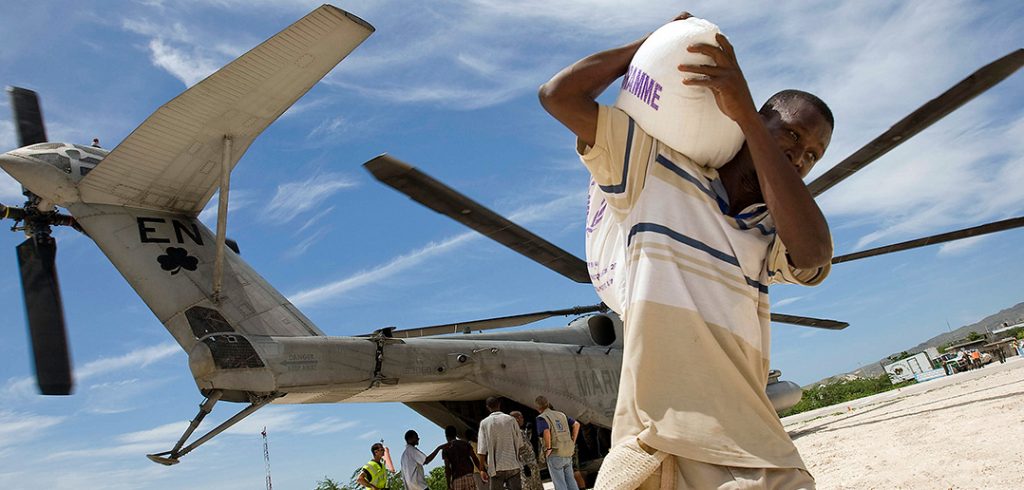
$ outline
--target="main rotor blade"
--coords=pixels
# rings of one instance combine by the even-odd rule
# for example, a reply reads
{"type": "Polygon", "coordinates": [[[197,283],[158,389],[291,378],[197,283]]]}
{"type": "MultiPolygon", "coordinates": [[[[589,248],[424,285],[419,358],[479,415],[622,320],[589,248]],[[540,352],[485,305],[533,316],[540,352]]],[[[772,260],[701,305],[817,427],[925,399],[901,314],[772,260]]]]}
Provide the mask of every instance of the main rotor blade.
{"type": "Polygon", "coordinates": [[[897,146],[1011,75],[1024,64],[1024,49],[1019,49],[981,68],[939,96],[928,102],[898,122],[888,130],[810,183],[807,187],[813,196],[819,195],[853,174],[897,146]]]}
{"type": "Polygon", "coordinates": [[[556,316],[578,315],[608,310],[602,303],[594,306],[576,307],[566,309],[545,311],[459,323],[455,323],[392,331],[392,337],[399,338],[421,337],[457,333],[468,333],[472,331],[489,330],[523,325],[556,316]]]}
{"type": "Polygon", "coordinates": [[[849,326],[848,322],[835,321],[837,320],[824,319],[776,313],[771,313],[771,322],[784,323],[801,326],[820,328],[832,330],[842,330],[849,326]]]}
{"type": "Polygon", "coordinates": [[[36,92],[27,89],[16,87],[8,87],[7,89],[13,113],[14,120],[19,139],[19,146],[22,147],[47,141],[40,105],[36,92]]]}
{"type": "Polygon", "coordinates": [[[586,264],[583,260],[558,247],[407,164],[385,154],[368,161],[363,165],[375,178],[429,208],[455,220],[568,278],[579,283],[589,283],[590,279],[586,264]]]}
{"type": "Polygon", "coordinates": [[[978,236],[1024,226],[1024,217],[1017,217],[945,233],[875,248],[859,252],[839,256],[832,258],[832,265],[844,262],[916,248],[965,238],[978,236]]]}
{"type": "Polygon", "coordinates": [[[70,357],[67,342],[61,298],[55,268],[55,258],[56,248],[55,241],[49,235],[37,234],[17,246],[24,300],[31,338],[35,363],[37,382],[41,393],[45,395],[67,395],[71,393],[73,385],[70,357]]]}

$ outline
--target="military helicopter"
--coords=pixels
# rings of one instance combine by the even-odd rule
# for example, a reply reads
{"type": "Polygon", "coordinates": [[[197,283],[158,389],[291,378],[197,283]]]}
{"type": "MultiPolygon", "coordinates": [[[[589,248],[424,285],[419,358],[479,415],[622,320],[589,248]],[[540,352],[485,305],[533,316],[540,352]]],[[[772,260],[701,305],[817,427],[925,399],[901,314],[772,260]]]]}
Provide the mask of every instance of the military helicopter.
{"type": "MultiPolygon", "coordinates": [[[[530,414],[533,397],[543,392],[555,406],[585,424],[580,457],[593,468],[607,449],[622,353],[621,322],[601,305],[555,310],[407,330],[382,329],[362,337],[328,337],[241,258],[239,248],[226,235],[231,170],[258,135],[374,31],[370,23],[325,4],[160,107],[113,150],[47,141],[37,94],[23,89],[9,89],[21,147],[0,156],[0,166],[26,188],[26,205],[0,209],[28,238],[17,249],[39,388],[44,395],[71,394],[73,384],[55,263],[56,243],[50,234],[52,226],[74,226],[93,240],[188,354],[190,369],[204,401],[188,428],[169,451],[147,455],[154,462],[169,465],[265,405],[381,401],[402,402],[437,424],[473,428],[486,414],[481,400],[494,394],[507,398],[507,408],[530,414]],[[564,328],[438,336],[520,325],[557,315],[581,315],[564,328]],[[221,400],[245,405],[237,414],[186,445],[199,425],[221,400]],[[220,194],[216,231],[206,228],[196,217],[217,190],[220,194]]],[[[385,154],[364,165],[379,179],[440,212],[466,224],[576,282],[590,282],[584,262],[411,167],[385,154]]],[[[810,185],[817,195],[1017,70],[1024,60],[1020,49],[987,66],[914,113],[810,185]]],[[[837,257],[837,263],[1024,225],[1022,217],[837,257]]],[[[798,401],[801,389],[773,373],[765,392],[778,410],[798,401]]],[[[833,329],[847,326],[843,322],[776,314],[772,320],[833,329]]]]}

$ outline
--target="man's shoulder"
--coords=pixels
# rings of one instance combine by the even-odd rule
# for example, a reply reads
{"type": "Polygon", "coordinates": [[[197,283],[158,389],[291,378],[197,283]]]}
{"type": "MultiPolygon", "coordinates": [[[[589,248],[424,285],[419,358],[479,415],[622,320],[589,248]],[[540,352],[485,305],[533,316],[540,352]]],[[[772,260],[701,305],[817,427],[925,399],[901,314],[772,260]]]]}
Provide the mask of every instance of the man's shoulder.
{"type": "Polygon", "coordinates": [[[567,417],[564,413],[557,410],[551,409],[550,408],[539,414],[539,417],[543,417],[547,416],[554,417],[567,417]]]}
{"type": "Polygon", "coordinates": [[[499,423],[504,426],[506,426],[510,424],[518,428],[518,423],[515,418],[510,415],[502,413],[500,417],[496,417],[495,423],[499,423]]]}
{"type": "Polygon", "coordinates": [[[465,451],[472,451],[472,447],[468,442],[460,440],[454,440],[448,444],[448,446],[442,449],[442,454],[459,453],[465,451]]]}

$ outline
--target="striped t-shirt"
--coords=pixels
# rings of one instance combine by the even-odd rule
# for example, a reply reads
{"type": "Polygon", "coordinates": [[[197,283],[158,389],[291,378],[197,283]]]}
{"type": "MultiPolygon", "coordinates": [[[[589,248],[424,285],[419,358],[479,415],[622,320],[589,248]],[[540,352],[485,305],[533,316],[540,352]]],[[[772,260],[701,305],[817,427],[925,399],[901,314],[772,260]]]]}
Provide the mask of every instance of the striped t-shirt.
{"type": "Polygon", "coordinates": [[[811,285],[821,283],[830,267],[807,271],[797,270],[788,264],[785,247],[776,235],[772,217],[764,204],[753,205],[733,217],[728,214],[728,199],[716,170],[702,167],[648,135],[621,110],[600,105],[595,147],[578,146],[579,154],[608,205],[600,225],[619,227],[625,260],[614,273],[624,310],[624,347],[622,371],[613,426],[613,445],[636,437],[652,447],[685,458],[720,465],[744,467],[805,468],[765,393],[769,368],[770,336],[768,284],[782,282],[811,285]]]}

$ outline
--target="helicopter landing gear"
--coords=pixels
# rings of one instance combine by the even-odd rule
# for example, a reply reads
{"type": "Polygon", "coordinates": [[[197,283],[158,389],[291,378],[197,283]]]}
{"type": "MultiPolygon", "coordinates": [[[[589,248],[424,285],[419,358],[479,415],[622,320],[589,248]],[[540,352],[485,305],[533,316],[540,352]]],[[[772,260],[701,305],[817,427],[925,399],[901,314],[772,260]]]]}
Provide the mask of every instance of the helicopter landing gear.
{"type": "Polygon", "coordinates": [[[146,455],[150,460],[163,465],[170,466],[178,463],[180,457],[188,453],[275,399],[281,396],[280,394],[261,395],[250,395],[250,405],[245,408],[198,439],[194,442],[183,448],[182,447],[202,421],[212,410],[223,394],[222,390],[215,390],[210,393],[205,401],[200,405],[199,412],[171,450],[166,452],[146,455]]]}

